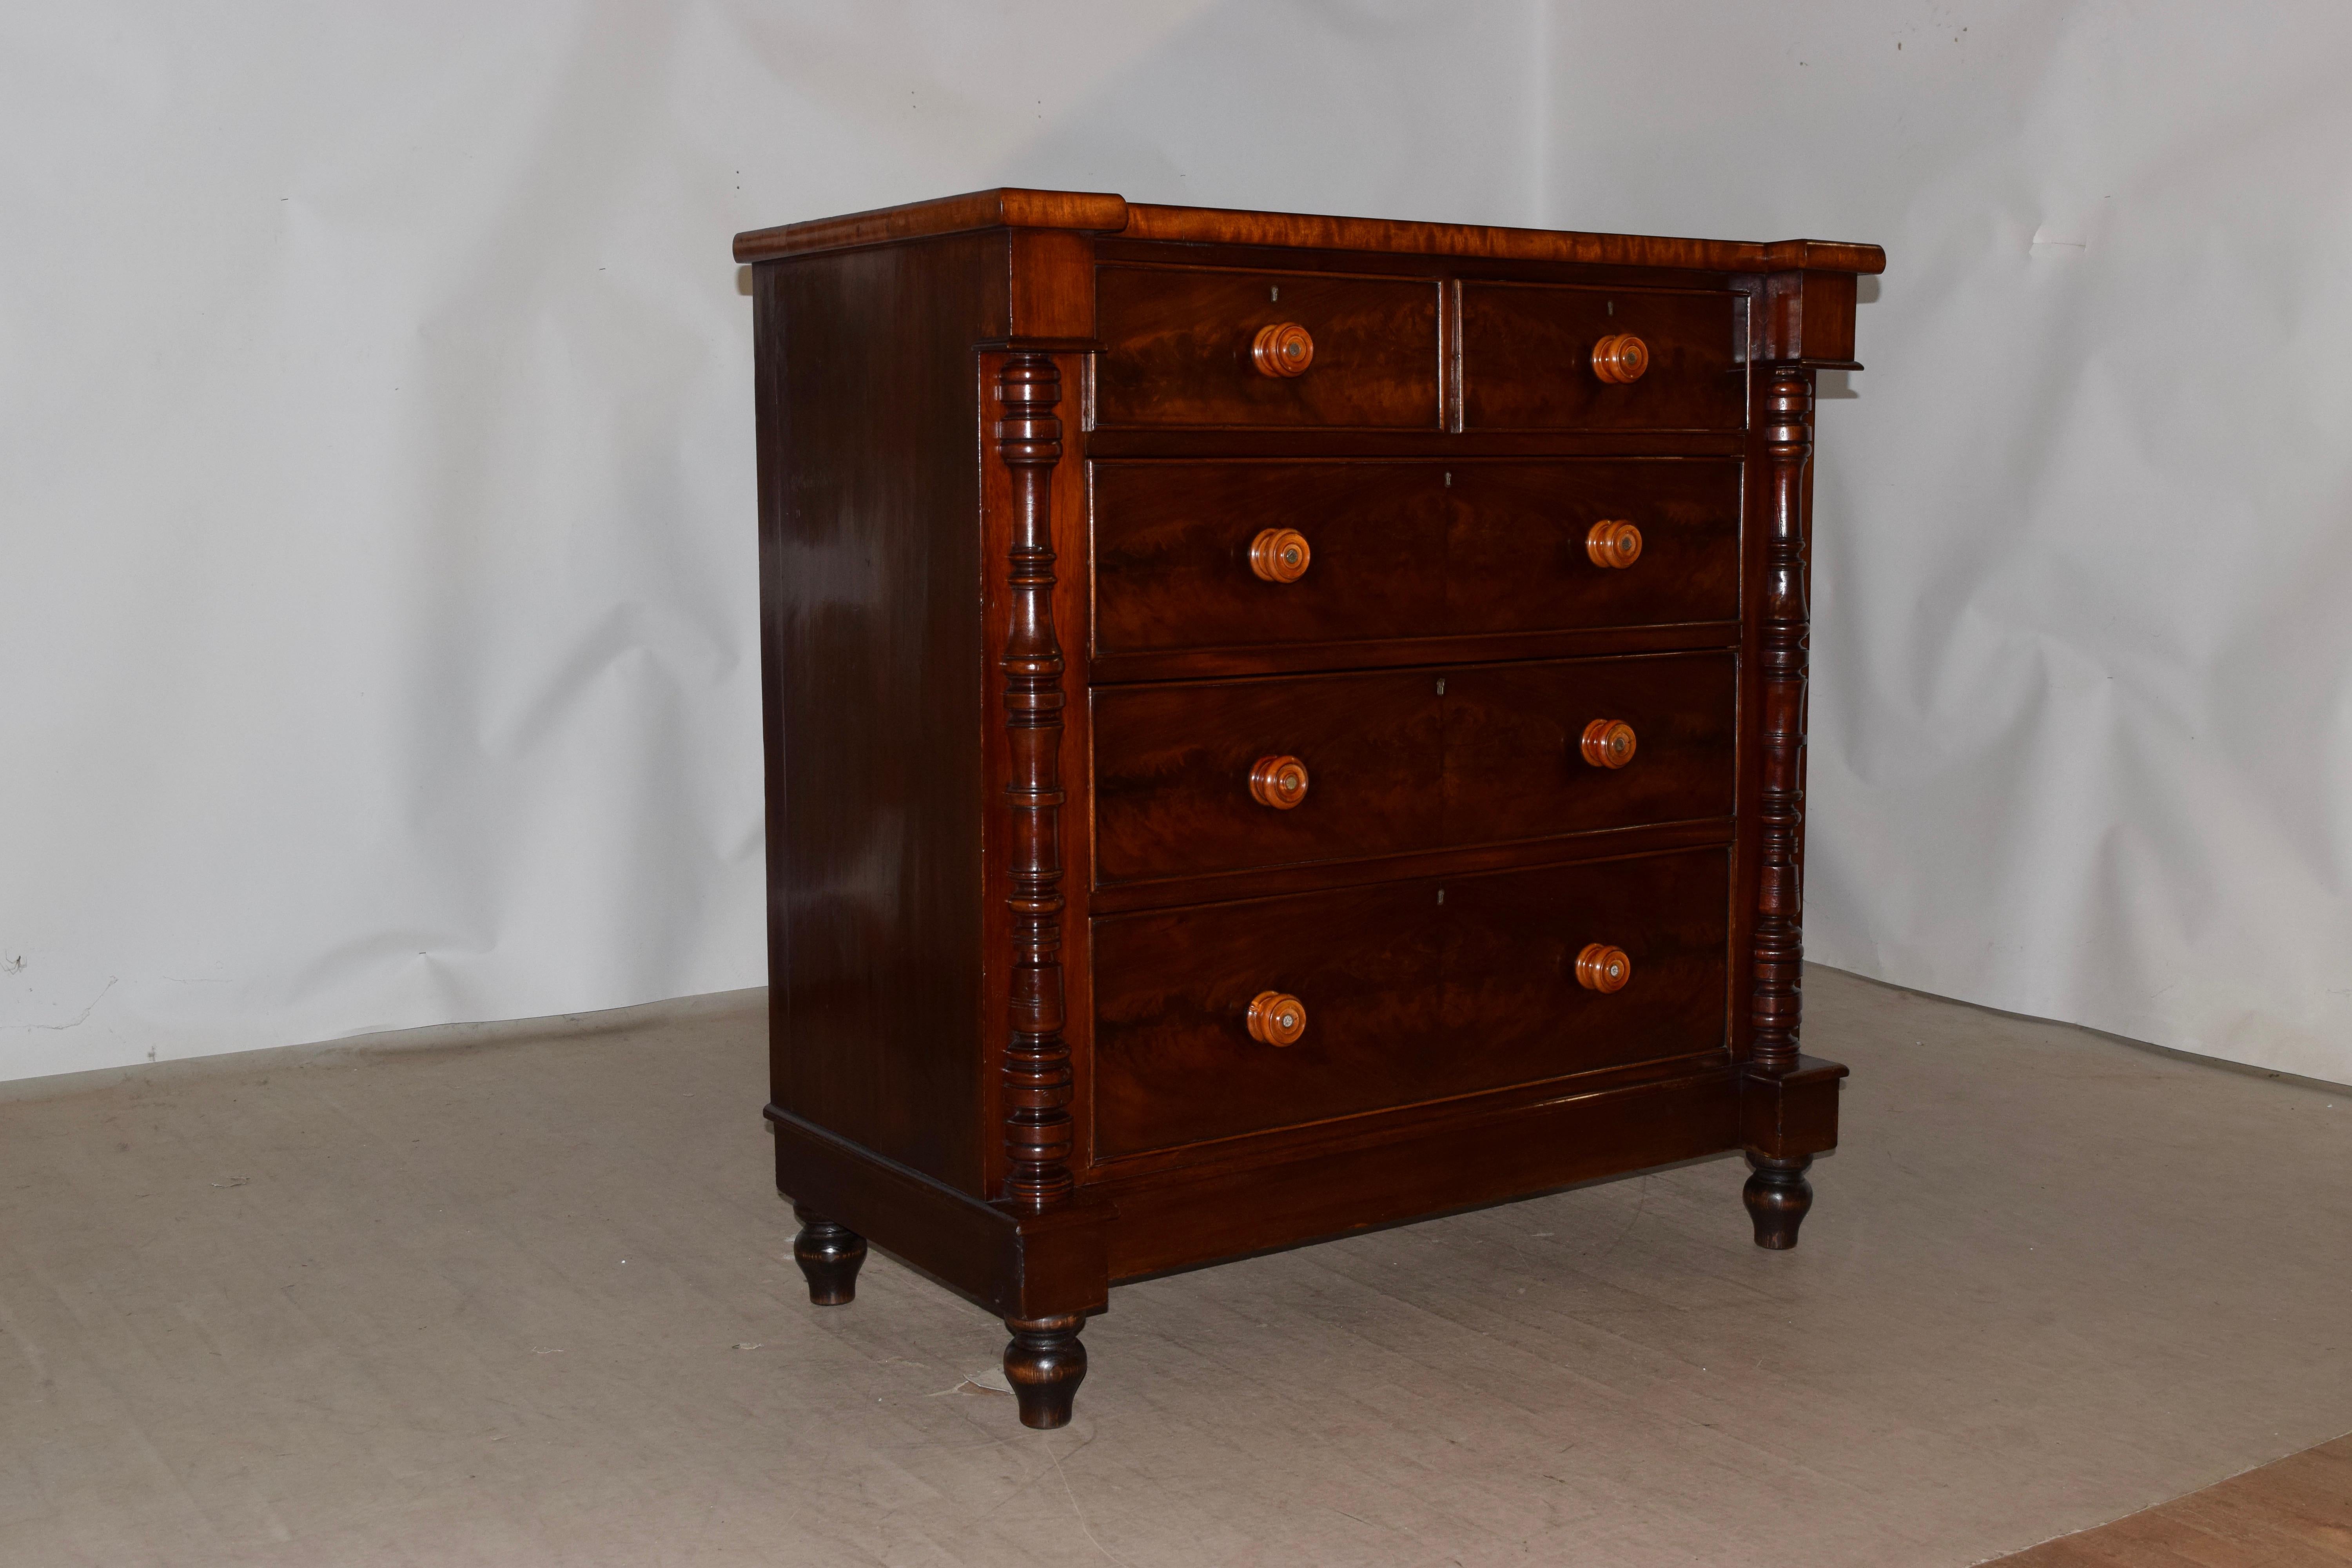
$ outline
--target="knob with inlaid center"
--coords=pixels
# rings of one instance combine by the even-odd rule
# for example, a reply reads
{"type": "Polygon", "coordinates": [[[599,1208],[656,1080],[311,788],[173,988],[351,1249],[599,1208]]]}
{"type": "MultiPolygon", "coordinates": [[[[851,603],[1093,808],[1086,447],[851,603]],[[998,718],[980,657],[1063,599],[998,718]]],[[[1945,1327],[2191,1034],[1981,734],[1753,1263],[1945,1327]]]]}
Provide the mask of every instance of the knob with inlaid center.
{"type": "Polygon", "coordinates": [[[1258,994],[1249,1005],[1246,1018],[1247,1031],[1256,1041],[1276,1047],[1286,1047],[1297,1041],[1303,1034],[1306,1025],[1306,1009],[1297,997],[1270,990],[1258,994]]]}
{"type": "Polygon", "coordinates": [[[1581,949],[1575,961],[1574,969],[1578,983],[1585,988],[1604,994],[1613,993],[1622,989],[1630,982],[1632,969],[1629,956],[1620,948],[1601,943],[1589,943],[1581,949]]]}
{"type": "Polygon", "coordinates": [[[1292,529],[1267,529],[1259,532],[1251,544],[1249,556],[1252,572],[1264,581],[1282,584],[1295,583],[1305,574],[1311,561],[1311,550],[1304,535],[1292,529]]]}
{"type": "Polygon", "coordinates": [[[1249,784],[1252,795],[1260,804],[1278,810],[1287,810],[1297,806],[1307,795],[1310,775],[1303,763],[1297,757],[1276,755],[1259,759],[1251,772],[1249,784]]]}
{"type": "Polygon", "coordinates": [[[1632,726],[1621,721],[1596,719],[1588,723],[1581,734],[1580,747],[1583,762],[1593,767],[1612,770],[1622,768],[1633,759],[1637,745],[1637,737],[1632,726]]]}
{"type": "Polygon", "coordinates": [[[1258,330],[1252,346],[1252,359],[1258,373],[1271,377],[1286,378],[1301,375],[1311,366],[1314,354],[1313,340],[1306,328],[1293,321],[1268,325],[1258,330]]]}
{"type": "Polygon", "coordinates": [[[1632,567],[1640,557],[1643,546],[1642,531],[1632,522],[1625,521],[1601,521],[1594,523],[1586,534],[1585,548],[1592,564],[1606,569],[1622,569],[1632,567]]]}
{"type": "Polygon", "coordinates": [[[1650,366],[1650,352],[1643,340],[1630,332],[1606,335],[1598,341],[1592,352],[1592,365],[1595,374],[1604,383],[1622,384],[1637,381],[1650,366]]]}

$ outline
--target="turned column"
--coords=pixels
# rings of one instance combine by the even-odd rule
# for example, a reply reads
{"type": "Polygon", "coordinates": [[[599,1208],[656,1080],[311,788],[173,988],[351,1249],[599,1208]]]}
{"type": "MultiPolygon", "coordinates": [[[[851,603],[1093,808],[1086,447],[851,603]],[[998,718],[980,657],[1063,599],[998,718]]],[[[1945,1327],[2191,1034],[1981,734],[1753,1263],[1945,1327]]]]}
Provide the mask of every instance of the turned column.
{"type": "MultiPolygon", "coordinates": [[[[1780,1076],[1798,1067],[1801,1002],[1803,837],[1809,631],[1809,525],[1814,373],[1809,368],[1781,364],[1769,369],[1765,402],[1767,524],[1765,577],[1759,627],[1761,788],[1759,809],[1759,874],[1752,952],[1750,1073],[1780,1076]]],[[[1780,1157],[1776,1150],[1748,1150],[1752,1173],[1743,1192],[1759,1247],[1791,1248],[1812,1194],[1804,1174],[1811,1157],[1780,1157]]]]}
{"type": "MultiPolygon", "coordinates": [[[[1072,1192],[1072,1071],[1065,1037],[1059,847],[1064,662],[1052,614],[1055,561],[1051,514],[1051,476],[1061,457],[1060,374],[1049,354],[1015,353],[1004,361],[995,390],[1003,413],[992,432],[1011,479],[1012,533],[1007,563],[1010,613],[1002,660],[1009,743],[1011,838],[1008,894],[1012,933],[1009,1037],[1003,1068],[1008,1176],[1004,1197],[1018,1208],[1039,1214],[1066,1200],[1072,1192]]],[[[1047,1429],[1066,1425],[1087,1365],[1079,1316],[1005,1320],[1012,1335],[1003,1364],[1025,1426],[1047,1429]]]]}

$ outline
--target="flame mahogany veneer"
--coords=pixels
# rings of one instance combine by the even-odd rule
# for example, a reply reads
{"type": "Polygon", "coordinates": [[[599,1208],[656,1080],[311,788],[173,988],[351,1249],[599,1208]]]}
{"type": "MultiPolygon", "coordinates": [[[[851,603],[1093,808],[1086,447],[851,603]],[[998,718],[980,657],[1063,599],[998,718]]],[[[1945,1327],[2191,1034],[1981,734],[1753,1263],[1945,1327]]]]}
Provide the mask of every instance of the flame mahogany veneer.
{"type": "Polygon", "coordinates": [[[1805,1168],[1836,1140],[1838,1067],[1798,1051],[1807,557],[1814,373],[1853,366],[1855,278],[1884,266],[1876,247],[1801,241],[1758,245],[1131,205],[1110,195],[1001,190],[739,236],[755,286],[774,1145],[813,1302],[848,1303],[869,1240],[1006,1320],[1006,1371],[1027,1426],[1061,1426],[1087,1367],[1079,1330],[1119,1280],[1738,1150],[1758,1244],[1790,1247],[1812,1196],[1805,1168]]]}

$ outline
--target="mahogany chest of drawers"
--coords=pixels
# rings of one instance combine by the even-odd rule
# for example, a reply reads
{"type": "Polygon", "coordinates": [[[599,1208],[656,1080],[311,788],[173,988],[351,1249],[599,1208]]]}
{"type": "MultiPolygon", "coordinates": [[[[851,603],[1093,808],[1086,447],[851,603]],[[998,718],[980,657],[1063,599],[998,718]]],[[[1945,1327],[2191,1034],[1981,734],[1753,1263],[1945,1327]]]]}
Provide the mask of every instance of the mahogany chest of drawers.
{"type": "Polygon", "coordinates": [[[1030,1426],[1062,1425],[1087,1363],[1078,1331],[1117,1281],[1716,1153],[1744,1150],[1758,1244],[1794,1245],[1812,1155],[1835,1144],[1839,1067],[1798,1052],[1808,516],[1815,371],[1853,365],[1855,279],[1884,265],[1869,245],[1724,243],[1145,206],[1106,195],[1003,190],[739,236],[755,286],[772,1057],[769,1120],[813,1301],[846,1303],[868,1239],[1008,1321],[1007,1373],[1030,1426]]]}

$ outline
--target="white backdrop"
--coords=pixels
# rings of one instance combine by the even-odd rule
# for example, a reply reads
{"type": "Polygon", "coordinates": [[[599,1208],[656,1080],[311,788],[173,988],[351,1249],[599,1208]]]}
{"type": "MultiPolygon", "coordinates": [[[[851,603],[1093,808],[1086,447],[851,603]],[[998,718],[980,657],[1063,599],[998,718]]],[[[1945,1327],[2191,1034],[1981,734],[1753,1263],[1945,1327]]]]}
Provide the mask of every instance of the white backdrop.
{"type": "Polygon", "coordinates": [[[2352,11],[2326,4],[1608,3],[706,4],[194,3],[0,3],[0,1077],[28,1076],[430,1023],[592,1009],[762,981],[749,311],[726,252],[734,229],[1009,183],[1112,190],[1143,200],[1767,239],[1798,236],[1883,242],[1891,265],[1859,328],[1866,371],[1826,390],[1819,492],[1809,947],[1813,957],[1916,987],[2295,1071],[2352,1080],[2352,308],[2338,279],[2352,250],[2352,11]]]}

